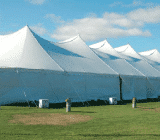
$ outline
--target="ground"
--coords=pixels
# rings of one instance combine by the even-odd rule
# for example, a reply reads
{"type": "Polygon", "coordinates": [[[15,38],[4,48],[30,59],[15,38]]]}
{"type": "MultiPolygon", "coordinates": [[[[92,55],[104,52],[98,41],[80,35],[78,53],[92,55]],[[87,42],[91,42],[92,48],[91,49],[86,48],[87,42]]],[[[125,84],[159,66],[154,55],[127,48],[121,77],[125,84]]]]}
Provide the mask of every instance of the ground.
{"type": "MultiPolygon", "coordinates": [[[[39,124],[44,125],[61,125],[66,126],[72,124],[81,122],[85,122],[93,119],[93,117],[85,115],[73,114],[67,113],[69,114],[57,113],[34,113],[26,115],[18,114],[13,115],[13,119],[12,120],[8,120],[12,123],[22,123],[26,125],[35,125],[39,124]]],[[[137,106],[139,108],[143,111],[151,111],[160,112],[160,108],[152,108],[137,106]]]]}
{"type": "Polygon", "coordinates": [[[17,114],[13,115],[13,119],[9,121],[12,123],[22,123],[26,125],[35,125],[39,124],[43,125],[47,124],[48,125],[65,125],[63,126],[69,125],[74,123],[85,122],[90,120],[93,118],[90,116],[83,115],[73,114],[75,115],[71,114],[63,114],[55,113],[57,114],[51,113],[34,113],[27,115],[17,114]]]}
{"type": "Polygon", "coordinates": [[[160,108],[153,108],[145,107],[137,106],[137,107],[142,109],[144,111],[151,111],[160,112],[160,108]]]}

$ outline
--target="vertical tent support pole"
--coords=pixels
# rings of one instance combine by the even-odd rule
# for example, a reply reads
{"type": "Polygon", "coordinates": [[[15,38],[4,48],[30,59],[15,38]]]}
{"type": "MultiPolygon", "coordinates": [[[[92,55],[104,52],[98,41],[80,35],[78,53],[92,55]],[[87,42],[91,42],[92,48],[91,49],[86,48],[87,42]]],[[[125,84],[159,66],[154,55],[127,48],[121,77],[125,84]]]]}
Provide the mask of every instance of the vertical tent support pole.
{"type": "Polygon", "coordinates": [[[122,96],[122,77],[121,79],[120,74],[119,76],[120,88],[120,100],[123,101],[122,96]]]}

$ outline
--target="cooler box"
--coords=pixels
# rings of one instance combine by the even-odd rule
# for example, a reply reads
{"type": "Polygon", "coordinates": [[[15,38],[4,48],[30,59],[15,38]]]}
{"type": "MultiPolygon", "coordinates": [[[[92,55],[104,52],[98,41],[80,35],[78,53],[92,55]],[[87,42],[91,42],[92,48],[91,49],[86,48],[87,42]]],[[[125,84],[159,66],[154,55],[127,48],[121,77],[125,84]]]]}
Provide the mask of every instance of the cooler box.
{"type": "Polygon", "coordinates": [[[48,108],[49,106],[49,100],[47,99],[39,99],[39,108],[48,108]]]}
{"type": "Polygon", "coordinates": [[[117,103],[117,98],[115,97],[110,97],[109,100],[109,104],[114,105],[118,104],[117,103]]]}

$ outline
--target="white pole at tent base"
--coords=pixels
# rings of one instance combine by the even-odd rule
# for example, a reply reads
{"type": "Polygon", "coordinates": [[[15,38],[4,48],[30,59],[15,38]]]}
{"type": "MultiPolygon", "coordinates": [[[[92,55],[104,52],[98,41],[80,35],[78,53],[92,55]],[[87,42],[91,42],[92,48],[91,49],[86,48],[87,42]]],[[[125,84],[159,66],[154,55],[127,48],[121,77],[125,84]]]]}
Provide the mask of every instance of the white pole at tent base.
{"type": "Polygon", "coordinates": [[[136,98],[134,97],[132,101],[132,108],[136,108],[136,98]]]}
{"type": "Polygon", "coordinates": [[[71,110],[71,100],[72,99],[68,98],[64,101],[66,101],[66,112],[70,112],[71,110]]]}

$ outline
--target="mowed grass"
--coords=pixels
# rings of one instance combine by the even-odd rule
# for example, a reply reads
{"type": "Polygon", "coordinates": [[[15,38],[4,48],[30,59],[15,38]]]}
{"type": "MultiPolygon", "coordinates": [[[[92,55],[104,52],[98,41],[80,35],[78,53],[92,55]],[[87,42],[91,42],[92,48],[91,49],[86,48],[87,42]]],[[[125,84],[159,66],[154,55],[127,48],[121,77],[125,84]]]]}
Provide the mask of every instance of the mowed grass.
{"type": "Polygon", "coordinates": [[[160,102],[150,102],[148,103],[137,103],[137,106],[146,107],[148,108],[148,110],[141,108],[132,109],[132,104],[122,105],[111,105],[101,106],[79,107],[72,107],[70,112],[67,113],[65,108],[61,109],[38,109],[35,107],[20,107],[6,106],[2,106],[0,112],[0,140],[6,140],[4,139],[15,140],[13,139],[22,140],[24,139],[29,140],[45,140],[43,139],[52,140],[72,140],[76,139],[89,140],[121,140],[121,139],[126,140],[134,139],[141,140],[150,140],[155,139],[160,140],[160,111],[156,112],[152,109],[160,108],[160,102]],[[14,119],[12,115],[17,114],[29,114],[32,113],[53,113],[74,114],[87,115],[95,117],[91,120],[86,122],[81,122],[76,124],[72,124],[67,126],[49,125],[25,125],[21,123],[14,124],[9,122],[9,120],[14,119]],[[152,110],[153,111],[149,111],[149,108],[152,110]]]}

